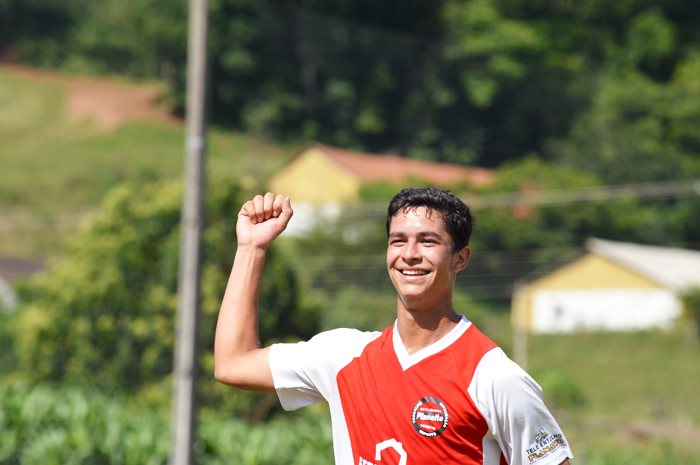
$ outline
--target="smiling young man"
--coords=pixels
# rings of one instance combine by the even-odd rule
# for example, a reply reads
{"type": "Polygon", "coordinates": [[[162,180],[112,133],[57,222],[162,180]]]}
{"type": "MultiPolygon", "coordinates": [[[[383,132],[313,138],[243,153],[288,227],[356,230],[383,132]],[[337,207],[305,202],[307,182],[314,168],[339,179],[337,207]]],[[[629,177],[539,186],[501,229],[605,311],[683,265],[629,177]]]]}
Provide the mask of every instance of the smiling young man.
{"type": "Polygon", "coordinates": [[[222,306],[216,332],[216,376],[221,382],[244,389],[277,393],[284,408],[290,410],[323,401],[330,403],[336,465],[476,464],[489,465],[515,464],[564,465],[573,456],[563,433],[543,403],[540,387],[467,319],[455,312],[452,303],[456,274],[466,267],[471,253],[468,244],[474,222],[468,207],[448,191],[437,189],[407,189],[393,197],[387,216],[387,270],[397,292],[397,323],[380,333],[341,329],[321,333],[309,341],[261,348],[257,331],[257,301],[266,250],[286,226],[292,215],[290,199],[269,193],[245,203],[239,215],[237,227],[238,249],[222,306]]]}

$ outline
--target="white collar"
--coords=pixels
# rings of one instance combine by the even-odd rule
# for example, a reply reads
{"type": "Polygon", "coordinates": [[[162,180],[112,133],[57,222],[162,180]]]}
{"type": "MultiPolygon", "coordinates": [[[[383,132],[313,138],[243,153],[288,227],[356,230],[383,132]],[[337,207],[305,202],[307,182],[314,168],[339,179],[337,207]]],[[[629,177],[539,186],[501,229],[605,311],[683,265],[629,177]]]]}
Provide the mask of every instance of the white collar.
{"type": "Polygon", "coordinates": [[[439,352],[447,347],[457,340],[469,327],[472,323],[465,317],[461,315],[461,319],[453,329],[439,340],[411,355],[409,355],[398,332],[398,322],[396,321],[393,327],[393,342],[394,350],[401,365],[404,371],[423,360],[439,352]]]}

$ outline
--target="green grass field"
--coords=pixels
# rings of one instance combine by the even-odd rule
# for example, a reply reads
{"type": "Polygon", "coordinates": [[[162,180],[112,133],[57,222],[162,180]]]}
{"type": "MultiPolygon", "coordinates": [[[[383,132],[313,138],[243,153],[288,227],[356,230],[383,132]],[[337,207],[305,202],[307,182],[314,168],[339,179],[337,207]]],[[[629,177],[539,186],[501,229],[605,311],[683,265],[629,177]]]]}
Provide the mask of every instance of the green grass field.
{"type": "MultiPolygon", "coordinates": [[[[79,213],[97,206],[106,192],[121,182],[150,182],[155,180],[181,178],[184,161],[184,130],[182,125],[153,122],[130,122],[113,131],[105,131],[89,119],[73,120],[66,109],[66,89],[59,83],[37,81],[18,76],[12,72],[0,67],[0,202],[0,231],[4,235],[0,245],[0,256],[42,256],[56,252],[61,239],[72,227],[65,215],[79,213]]],[[[272,145],[238,133],[211,129],[208,142],[208,172],[262,181],[298,148],[272,145]]]]}

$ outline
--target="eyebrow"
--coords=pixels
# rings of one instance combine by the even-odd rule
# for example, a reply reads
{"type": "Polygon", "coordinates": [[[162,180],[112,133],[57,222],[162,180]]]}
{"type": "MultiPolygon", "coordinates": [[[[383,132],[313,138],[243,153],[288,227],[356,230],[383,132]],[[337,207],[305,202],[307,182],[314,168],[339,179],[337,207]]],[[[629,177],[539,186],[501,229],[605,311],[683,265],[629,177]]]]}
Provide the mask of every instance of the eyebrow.
{"type": "MultiPolygon", "coordinates": [[[[418,233],[418,237],[422,238],[430,236],[431,237],[436,237],[443,241],[445,241],[445,239],[438,233],[434,231],[429,230],[427,231],[423,231],[418,233]]],[[[392,232],[389,236],[389,238],[400,237],[406,236],[406,233],[405,233],[401,231],[395,231],[397,232],[392,232]]]]}

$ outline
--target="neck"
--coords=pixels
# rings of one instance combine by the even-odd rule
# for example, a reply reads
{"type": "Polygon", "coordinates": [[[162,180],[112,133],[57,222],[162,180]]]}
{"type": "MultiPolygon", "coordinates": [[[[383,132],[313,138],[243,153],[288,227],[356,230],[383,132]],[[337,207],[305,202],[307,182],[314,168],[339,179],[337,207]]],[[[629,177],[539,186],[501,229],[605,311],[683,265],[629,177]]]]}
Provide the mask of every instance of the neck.
{"type": "Polygon", "coordinates": [[[439,340],[455,327],[460,320],[460,316],[453,310],[451,299],[447,302],[445,302],[428,311],[422,311],[408,308],[399,297],[397,307],[397,329],[401,337],[403,343],[409,355],[415,353],[439,340]]]}

